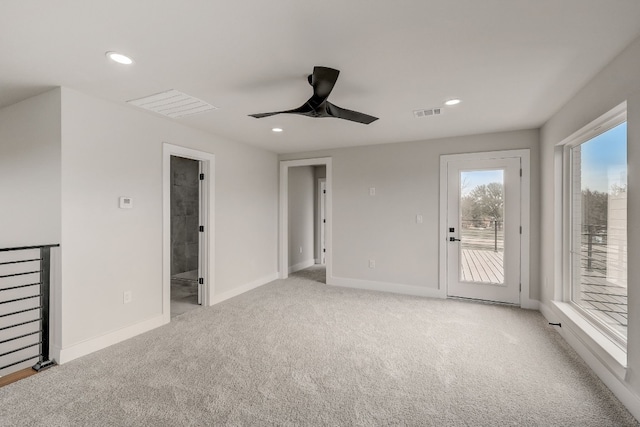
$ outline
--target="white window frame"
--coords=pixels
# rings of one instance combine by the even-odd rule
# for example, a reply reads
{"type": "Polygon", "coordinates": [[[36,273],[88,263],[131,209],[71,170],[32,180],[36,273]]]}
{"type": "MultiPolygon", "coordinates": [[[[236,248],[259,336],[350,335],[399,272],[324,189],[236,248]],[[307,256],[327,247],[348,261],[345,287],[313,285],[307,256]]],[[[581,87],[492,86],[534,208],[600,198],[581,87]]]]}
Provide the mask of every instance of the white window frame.
{"type": "MultiPolygon", "coordinates": [[[[581,307],[572,301],[572,294],[571,290],[572,284],[571,252],[572,238],[571,233],[572,191],[571,186],[572,174],[571,149],[580,145],[602,134],[627,121],[627,105],[625,101],[579,130],[558,144],[562,149],[562,211],[562,235],[563,239],[562,258],[562,301],[573,310],[574,318],[576,314],[583,320],[577,325],[595,341],[600,343],[610,353],[619,355],[616,359],[620,362],[620,350],[626,357],[627,341],[604,325],[597,319],[581,307]],[[606,341],[618,348],[614,350],[606,341]]],[[[626,365],[626,361],[621,364],[626,365]]]]}

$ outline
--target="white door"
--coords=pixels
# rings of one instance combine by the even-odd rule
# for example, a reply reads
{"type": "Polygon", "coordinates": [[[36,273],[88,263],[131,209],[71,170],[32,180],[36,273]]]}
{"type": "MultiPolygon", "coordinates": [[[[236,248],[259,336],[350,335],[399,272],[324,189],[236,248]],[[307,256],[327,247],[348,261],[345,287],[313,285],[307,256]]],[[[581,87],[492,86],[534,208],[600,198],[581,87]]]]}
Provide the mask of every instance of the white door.
{"type": "Polygon", "coordinates": [[[449,296],[516,304],[520,303],[520,281],[521,195],[521,161],[519,157],[505,157],[507,158],[451,160],[447,162],[447,226],[446,235],[447,295],[449,296]]]}

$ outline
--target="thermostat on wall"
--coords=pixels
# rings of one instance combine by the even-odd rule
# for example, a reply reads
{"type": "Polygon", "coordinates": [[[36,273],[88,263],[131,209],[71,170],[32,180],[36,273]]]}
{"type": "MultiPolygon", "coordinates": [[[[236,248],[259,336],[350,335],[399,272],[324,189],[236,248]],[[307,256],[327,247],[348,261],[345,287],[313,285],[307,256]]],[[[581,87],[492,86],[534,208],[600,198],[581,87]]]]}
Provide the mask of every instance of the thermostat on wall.
{"type": "Polygon", "coordinates": [[[133,208],[133,199],[130,197],[124,197],[124,196],[119,198],[119,207],[123,209],[126,209],[133,208]]]}

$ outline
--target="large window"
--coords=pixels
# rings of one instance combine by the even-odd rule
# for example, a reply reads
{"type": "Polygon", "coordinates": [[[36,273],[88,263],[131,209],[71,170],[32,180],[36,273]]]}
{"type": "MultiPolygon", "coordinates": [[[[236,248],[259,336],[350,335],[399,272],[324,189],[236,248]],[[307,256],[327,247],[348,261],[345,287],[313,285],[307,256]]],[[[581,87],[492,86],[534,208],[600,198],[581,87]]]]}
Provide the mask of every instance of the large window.
{"type": "Polygon", "coordinates": [[[569,299],[577,310],[621,347],[626,348],[627,334],[627,144],[627,132],[626,115],[619,115],[613,119],[567,146],[569,169],[567,188],[569,192],[568,219],[570,241],[568,263],[570,284],[569,299]]]}

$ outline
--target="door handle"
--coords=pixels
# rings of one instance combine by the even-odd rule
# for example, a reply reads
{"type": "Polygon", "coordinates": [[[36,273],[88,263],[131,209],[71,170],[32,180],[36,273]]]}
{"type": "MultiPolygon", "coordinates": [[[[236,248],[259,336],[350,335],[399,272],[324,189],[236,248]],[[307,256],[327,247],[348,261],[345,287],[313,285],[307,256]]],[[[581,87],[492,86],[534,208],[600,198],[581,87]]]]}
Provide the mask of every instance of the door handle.
{"type": "Polygon", "coordinates": [[[461,239],[458,239],[454,237],[450,237],[449,240],[450,242],[461,241],[461,239]]]}

